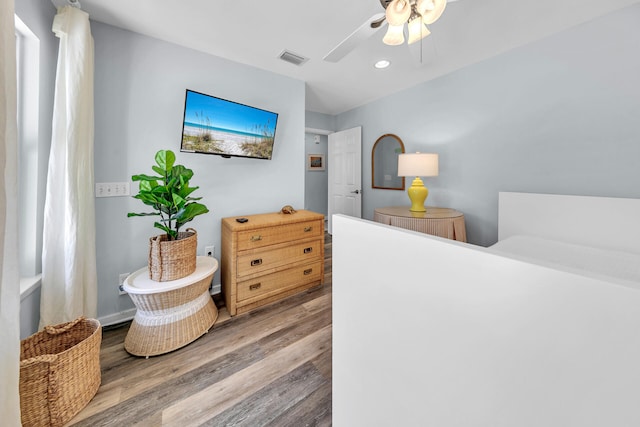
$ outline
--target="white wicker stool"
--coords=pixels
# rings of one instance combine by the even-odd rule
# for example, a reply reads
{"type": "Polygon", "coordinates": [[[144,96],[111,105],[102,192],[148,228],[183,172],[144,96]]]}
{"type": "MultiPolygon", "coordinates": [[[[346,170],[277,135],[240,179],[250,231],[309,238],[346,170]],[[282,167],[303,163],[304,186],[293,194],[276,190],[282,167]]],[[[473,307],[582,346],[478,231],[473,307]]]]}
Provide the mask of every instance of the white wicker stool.
{"type": "Polygon", "coordinates": [[[146,267],[130,275],[123,284],[123,288],[129,295],[136,306],[137,311],[124,342],[125,350],[134,355],[147,357],[166,353],[182,347],[192,342],[207,332],[214,324],[218,316],[218,311],[209,293],[209,289],[213,275],[219,266],[215,258],[202,256],[197,258],[196,269],[192,274],[177,280],[161,282],[151,280],[146,267]]]}

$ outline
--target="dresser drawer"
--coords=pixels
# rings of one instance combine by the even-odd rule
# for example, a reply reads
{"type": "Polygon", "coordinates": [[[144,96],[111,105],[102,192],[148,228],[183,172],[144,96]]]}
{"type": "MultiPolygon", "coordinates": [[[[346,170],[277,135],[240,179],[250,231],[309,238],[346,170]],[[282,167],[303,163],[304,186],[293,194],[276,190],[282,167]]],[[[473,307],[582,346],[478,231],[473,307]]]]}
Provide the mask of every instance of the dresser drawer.
{"type": "Polygon", "coordinates": [[[285,242],[311,238],[311,237],[322,236],[323,232],[323,225],[322,221],[306,221],[276,226],[265,228],[237,232],[237,247],[239,251],[267,246],[285,242]]]}
{"type": "Polygon", "coordinates": [[[237,260],[237,277],[239,278],[261,273],[270,270],[286,265],[302,262],[308,262],[317,260],[324,256],[323,251],[323,242],[318,239],[299,243],[287,244],[282,244],[275,247],[264,248],[250,251],[246,251],[238,255],[237,260]]]}
{"type": "Polygon", "coordinates": [[[262,296],[271,293],[276,293],[281,292],[289,288],[298,286],[315,281],[321,281],[323,276],[322,261],[316,262],[296,267],[275,273],[265,275],[249,280],[238,282],[237,287],[237,301],[246,301],[255,297],[262,296]]]}

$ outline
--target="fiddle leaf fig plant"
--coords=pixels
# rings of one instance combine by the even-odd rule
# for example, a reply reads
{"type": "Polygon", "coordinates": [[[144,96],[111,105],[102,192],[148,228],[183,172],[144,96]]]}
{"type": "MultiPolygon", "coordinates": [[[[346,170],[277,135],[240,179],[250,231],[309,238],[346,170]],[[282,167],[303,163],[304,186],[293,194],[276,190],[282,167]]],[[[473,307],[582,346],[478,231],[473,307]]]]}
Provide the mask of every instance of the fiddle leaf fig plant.
{"type": "Polygon", "coordinates": [[[140,213],[128,213],[127,217],[142,216],[160,216],[160,220],[154,223],[155,227],[164,231],[167,235],[167,240],[177,240],[179,235],[179,229],[185,224],[197,216],[209,212],[206,206],[197,202],[202,197],[191,197],[192,193],[200,187],[190,187],[189,182],[193,175],[193,171],[181,165],[175,164],[175,154],[169,150],[161,150],[156,153],[155,158],[156,165],[152,166],[153,171],[158,175],[151,175],[141,174],[132,176],[132,181],[139,181],[139,193],[133,197],[140,200],[145,204],[152,207],[154,212],[140,213]]]}

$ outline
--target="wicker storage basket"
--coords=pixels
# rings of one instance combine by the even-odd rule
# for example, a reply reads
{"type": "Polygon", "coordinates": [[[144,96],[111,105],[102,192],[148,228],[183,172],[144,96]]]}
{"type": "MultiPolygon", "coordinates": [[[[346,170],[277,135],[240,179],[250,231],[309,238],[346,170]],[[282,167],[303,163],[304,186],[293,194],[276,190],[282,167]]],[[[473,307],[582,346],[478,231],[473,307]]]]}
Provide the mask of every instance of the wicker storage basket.
{"type": "Polygon", "coordinates": [[[197,234],[194,229],[188,228],[186,232],[178,232],[178,240],[168,241],[166,234],[160,235],[150,238],[148,263],[149,277],[153,280],[161,282],[175,280],[187,276],[195,271],[196,265],[197,234]]]}
{"type": "Polygon", "coordinates": [[[53,326],[48,326],[43,330],[21,341],[20,381],[19,385],[21,418],[23,426],[62,426],[84,408],[95,395],[101,383],[101,377],[99,356],[102,334],[100,324],[98,320],[81,317],[73,321],[53,326]]]}

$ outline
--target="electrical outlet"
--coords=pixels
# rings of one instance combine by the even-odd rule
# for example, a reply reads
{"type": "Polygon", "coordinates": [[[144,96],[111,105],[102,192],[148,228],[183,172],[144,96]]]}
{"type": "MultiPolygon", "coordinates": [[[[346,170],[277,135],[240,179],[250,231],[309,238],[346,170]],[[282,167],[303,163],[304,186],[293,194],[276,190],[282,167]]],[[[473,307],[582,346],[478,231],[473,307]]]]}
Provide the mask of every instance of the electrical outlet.
{"type": "Polygon", "coordinates": [[[119,295],[124,295],[128,293],[123,289],[123,284],[124,282],[130,274],[131,273],[122,273],[120,274],[119,275],[119,280],[118,289],[119,295]]]}
{"type": "Polygon", "coordinates": [[[214,257],[215,257],[215,246],[211,245],[209,246],[205,246],[205,256],[214,257]]]}

